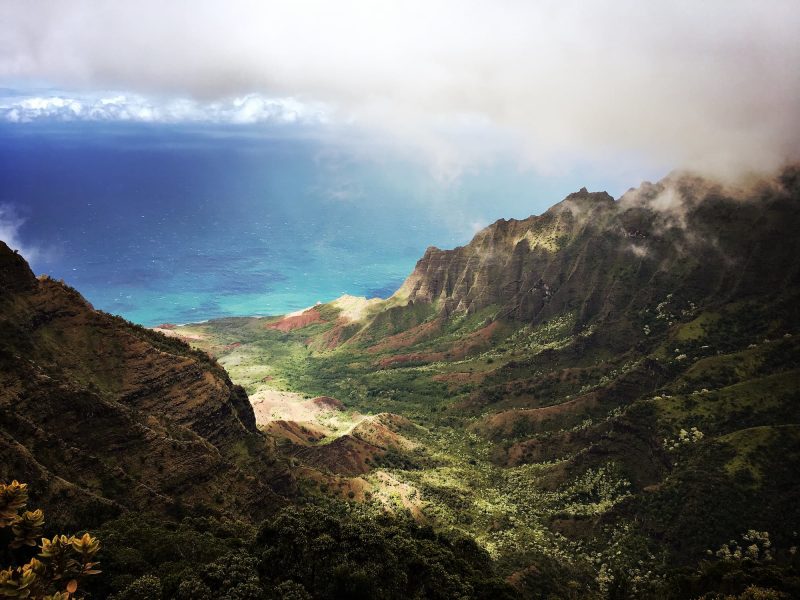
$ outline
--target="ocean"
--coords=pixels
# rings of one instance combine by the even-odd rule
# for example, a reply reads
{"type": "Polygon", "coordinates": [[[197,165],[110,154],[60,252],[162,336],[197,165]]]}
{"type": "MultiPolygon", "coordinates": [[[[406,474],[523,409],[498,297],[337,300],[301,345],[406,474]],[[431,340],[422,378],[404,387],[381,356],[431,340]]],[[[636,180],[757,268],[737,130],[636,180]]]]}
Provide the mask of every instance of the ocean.
{"type": "Polygon", "coordinates": [[[464,173],[455,180],[441,181],[423,162],[382,149],[361,153],[295,130],[259,132],[218,128],[84,123],[0,125],[0,228],[28,257],[35,272],[61,279],[79,290],[95,307],[144,325],[193,322],[227,316],[282,314],[347,294],[386,297],[399,287],[427,246],[452,247],[468,242],[477,229],[501,217],[523,217],[539,213],[585,183],[575,174],[545,180],[512,164],[494,164],[464,173]]]}

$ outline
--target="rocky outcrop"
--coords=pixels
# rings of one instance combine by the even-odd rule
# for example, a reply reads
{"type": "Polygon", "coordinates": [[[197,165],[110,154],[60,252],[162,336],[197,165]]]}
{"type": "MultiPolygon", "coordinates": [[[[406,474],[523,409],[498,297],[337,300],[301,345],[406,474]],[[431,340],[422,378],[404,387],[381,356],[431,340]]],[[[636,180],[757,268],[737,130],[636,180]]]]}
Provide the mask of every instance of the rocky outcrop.
{"type": "Polygon", "coordinates": [[[261,515],[275,508],[281,501],[274,489],[288,484],[269,440],[257,431],[254,414],[243,388],[233,385],[225,371],[204,353],[194,350],[181,341],[138,327],[92,308],[76,291],[47,277],[36,279],[23,259],[3,244],[0,248],[0,455],[0,480],[17,479],[29,482],[36,502],[48,509],[51,520],[85,526],[126,509],[226,511],[243,515],[261,515]]]}
{"type": "Polygon", "coordinates": [[[540,216],[523,220],[501,219],[478,233],[468,245],[451,250],[441,250],[430,246],[396,295],[412,302],[442,302],[446,312],[473,312],[490,305],[513,306],[520,303],[526,295],[536,295],[542,300],[549,297],[556,282],[547,275],[563,262],[563,252],[586,228],[588,223],[605,215],[614,205],[613,199],[606,193],[592,194],[583,189],[540,216]]]}
{"type": "Polygon", "coordinates": [[[0,292],[9,293],[32,289],[36,284],[36,278],[25,260],[17,251],[13,251],[0,239],[0,292]]]}
{"type": "Polygon", "coordinates": [[[541,215],[522,220],[500,220],[478,233],[468,245],[450,250],[429,248],[396,294],[394,299],[415,303],[436,303],[445,314],[462,312],[471,313],[490,306],[497,307],[497,316],[532,322],[542,321],[565,312],[576,311],[579,324],[657,303],[669,292],[698,303],[708,298],[743,297],[766,287],[779,290],[799,282],[799,266],[791,257],[800,255],[800,239],[796,234],[800,219],[797,169],[788,169],[778,180],[753,184],[746,189],[728,189],[691,175],[675,174],[654,185],[647,183],[626,193],[618,202],[605,193],[589,193],[584,187],[541,215]]]}
{"type": "Polygon", "coordinates": [[[315,323],[323,322],[322,316],[318,310],[312,307],[299,313],[287,315],[275,322],[269,323],[266,326],[267,329],[274,329],[285,333],[297,329],[303,328],[315,323]]]}

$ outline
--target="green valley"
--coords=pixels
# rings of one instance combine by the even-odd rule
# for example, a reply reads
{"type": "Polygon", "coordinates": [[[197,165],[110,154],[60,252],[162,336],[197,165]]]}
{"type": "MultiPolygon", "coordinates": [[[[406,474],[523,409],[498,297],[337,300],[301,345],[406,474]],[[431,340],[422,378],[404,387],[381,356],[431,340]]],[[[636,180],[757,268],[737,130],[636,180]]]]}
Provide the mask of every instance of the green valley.
{"type": "Polygon", "coordinates": [[[496,562],[499,572],[526,597],[696,597],[712,591],[741,592],[749,584],[773,583],[781,593],[798,593],[794,555],[800,518],[797,505],[800,440],[800,320],[796,232],[798,225],[796,172],[785,173],[782,192],[760,187],[745,200],[701,180],[678,177],[631,192],[616,203],[606,196],[580,191],[538,218],[499,222],[478,234],[468,246],[451,251],[429,250],[401,289],[387,301],[345,298],[285,317],[227,319],[164,330],[212,354],[255,399],[262,393],[291,392],[258,422],[295,461],[301,496],[313,504],[332,498],[411,517],[417,522],[474,539],[496,562]],[[754,532],[765,532],[769,543],[746,564],[720,557],[720,548],[754,532]],[[338,403],[291,421],[292,405],[330,397],[338,403]],[[684,203],[665,213],[653,206],[665,189],[681,189],[684,203]],[[755,201],[766,216],[753,227],[751,216],[755,201]],[[764,242],[764,236],[782,239],[781,248],[764,242]]]}
{"type": "MultiPolygon", "coordinates": [[[[735,190],[680,172],[618,198],[580,190],[538,217],[496,222],[453,251],[429,248],[399,290],[386,300],[345,297],[284,316],[229,318],[149,330],[93,309],[74,289],[44,276],[36,278],[21,256],[0,245],[0,437],[3,510],[17,546],[39,535],[81,530],[69,543],[91,545],[92,578],[75,574],[78,597],[210,599],[406,598],[781,599],[800,595],[797,549],[800,526],[800,280],[800,171],[790,167],[778,179],[735,190]],[[18,515],[20,487],[11,480],[27,481],[32,505],[45,510],[18,515]]],[[[58,576],[32,562],[35,551],[9,546],[2,559],[28,565],[1,571],[5,587],[17,594],[27,585],[60,586],[58,576]]]]}

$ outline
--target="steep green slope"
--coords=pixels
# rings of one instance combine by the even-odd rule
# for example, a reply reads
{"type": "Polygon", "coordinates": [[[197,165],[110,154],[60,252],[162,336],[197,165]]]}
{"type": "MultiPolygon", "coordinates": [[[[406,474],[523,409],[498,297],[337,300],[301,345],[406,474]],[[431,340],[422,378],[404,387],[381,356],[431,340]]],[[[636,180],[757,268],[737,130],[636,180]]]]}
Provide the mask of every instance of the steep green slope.
{"type": "MultiPolygon", "coordinates": [[[[45,509],[45,534],[50,536],[64,528],[91,529],[101,544],[97,557],[101,571],[89,581],[81,580],[74,596],[126,600],[157,598],[240,600],[262,598],[513,598],[512,589],[495,574],[493,561],[469,537],[437,531],[402,516],[393,517],[374,506],[331,500],[301,488],[312,482],[336,483],[319,470],[300,465],[279,439],[256,429],[256,414],[245,393],[214,359],[178,340],[94,310],[75,290],[45,277],[35,278],[24,260],[0,242],[0,481],[21,480],[29,483],[32,504],[45,509]]],[[[364,451],[370,456],[396,460],[390,444],[405,440],[402,433],[415,427],[397,415],[339,419],[349,433],[329,442],[332,448],[364,451]]],[[[14,547],[5,527],[0,547],[0,581],[5,581],[42,548],[14,547]]],[[[330,397],[311,404],[327,412],[339,411],[339,403],[330,397]]],[[[318,465],[340,466],[335,457],[324,453],[318,465]]],[[[74,590],[75,582],[59,581],[58,588],[74,590]]],[[[12,585],[3,585],[0,596],[9,590],[20,596],[12,585]]]]}
{"type": "Polygon", "coordinates": [[[276,460],[273,444],[256,430],[253,412],[243,388],[233,385],[224,370],[206,355],[180,342],[94,310],[76,291],[46,277],[36,279],[23,259],[0,242],[0,426],[0,480],[19,479],[30,483],[33,502],[46,508],[50,520],[68,526],[87,527],[125,510],[144,508],[177,514],[188,511],[221,512],[238,515],[268,514],[284,502],[274,491],[291,482],[286,471],[276,460]]]}

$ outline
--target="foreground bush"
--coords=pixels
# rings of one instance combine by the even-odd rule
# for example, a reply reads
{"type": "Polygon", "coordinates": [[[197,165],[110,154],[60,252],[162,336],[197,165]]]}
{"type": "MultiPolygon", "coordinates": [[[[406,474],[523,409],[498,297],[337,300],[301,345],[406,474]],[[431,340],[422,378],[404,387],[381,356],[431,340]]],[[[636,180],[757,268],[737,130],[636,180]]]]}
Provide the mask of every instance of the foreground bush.
{"type": "Polygon", "coordinates": [[[95,568],[97,564],[93,559],[100,547],[99,542],[87,533],[80,537],[61,535],[55,535],[51,540],[43,537],[36,553],[36,540],[42,533],[44,526],[44,512],[39,509],[32,511],[24,510],[28,501],[27,485],[14,481],[9,484],[0,484],[0,532],[7,541],[0,566],[0,578],[0,598],[28,598],[36,600],[64,600],[82,595],[78,590],[80,581],[87,576],[99,573],[95,568]]]}

